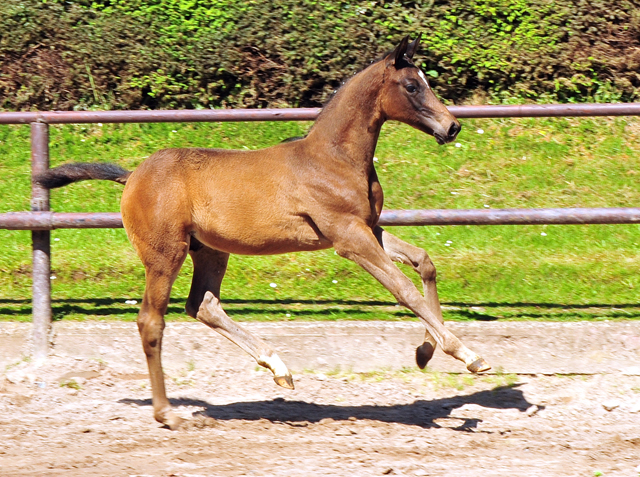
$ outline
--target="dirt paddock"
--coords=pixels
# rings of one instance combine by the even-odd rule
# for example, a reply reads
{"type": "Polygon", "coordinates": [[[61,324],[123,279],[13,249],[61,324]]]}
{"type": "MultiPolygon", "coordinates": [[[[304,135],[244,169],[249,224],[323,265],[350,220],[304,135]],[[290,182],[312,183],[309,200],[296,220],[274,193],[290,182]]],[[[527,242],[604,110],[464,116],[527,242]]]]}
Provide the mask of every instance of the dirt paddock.
{"type": "Polygon", "coordinates": [[[168,392],[180,414],[191,419],[182,430],[171,432],[153,421],[148,380],[139,363],[140,349],[131,348],[131,364],[81,356],[55,355],[39,368],[25,360],[12,363],[0,376],[0,476],[225,476],[248,475],[266,476],[383,475],[437,476],[638,476],[640,472],[640,376],[617,371],[594,374],[518,374],[507,372],[483,376],[412,369],[394,369],[365,371],[310,370],[294,372],[296,391],[278,389],[267,372],[251,369],[219,369],[194,361],[168,370],[168,392]]]}

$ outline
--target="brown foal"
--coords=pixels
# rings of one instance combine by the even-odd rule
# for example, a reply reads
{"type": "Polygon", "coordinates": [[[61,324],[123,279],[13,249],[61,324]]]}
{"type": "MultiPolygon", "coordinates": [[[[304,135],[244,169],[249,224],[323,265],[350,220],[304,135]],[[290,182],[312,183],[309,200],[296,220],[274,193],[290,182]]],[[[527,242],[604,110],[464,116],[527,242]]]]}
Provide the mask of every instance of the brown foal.
{"type": "Polygon", "coordinates": [[[435,96],[421,70],[411,62],[419,41],[409,42],[407,37],[389,54],[351,78],[328,103],[306,137],[261,150],[245,151],[210,149],[166,149],[153,154],[132,173],[108,164],[70,164],[49,170],[38,181],[49,188],[84,179],[108,179],[126,183],[121,204],[124,227],[146,270],[146,287],[137,322],[149,367],[155,420],[175,430],[182,421],[172,410],[166,395],[161,360],[161,348],[165,315],[172,285],[188,253],[194,264],[193,280],[185,312],[220,333],[251,355],[259,364],[271,370],[278,385],[293,389],[293,380],[286,366],[269,345],[245,330],[227,316],[220,304],[220,288],[230,254],[264,255],[334,248],[338,254],[360,265],[392,293],[398,302],[412,310],[426,326],[425,342],[416,351],[418,366],[425,367],[438,344],[446,353],[464,362],[472,373],[491,369],[482,358],[470,350],[444,326],[436,286],[436,270],[426,252],[389,234],[377,225],[383,204],[383,193],[372,161],[381,127],[386,120],[398,120],[434,136],[440,145],[454,140],[461,128],[458,121],[435,96]],[[424,291],[423,296],[393,262],[406,263],[421,275],[424,291]]]}

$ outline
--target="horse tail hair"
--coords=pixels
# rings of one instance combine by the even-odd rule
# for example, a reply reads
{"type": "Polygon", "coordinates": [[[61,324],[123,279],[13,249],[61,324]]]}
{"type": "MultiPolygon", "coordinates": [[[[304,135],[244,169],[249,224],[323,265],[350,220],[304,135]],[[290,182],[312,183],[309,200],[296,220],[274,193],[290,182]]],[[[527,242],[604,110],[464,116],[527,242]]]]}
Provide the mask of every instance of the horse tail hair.
{"type": "Polygon", "coordinates": [[[117,182],[124,185],[132,172],[112,163],[69,163],[48,170],[38,175],[34,178],[35,182],[47,189],[59,188],[72,183],[87,180],[109,180],[117,182]]]}
{"type": "Polygon", "coordinates": [[[306,136],[300,136],[290,137],[285,139],[280,142],[282,143],[287,143],[297,141],[303,139],[304,139],[308,136],[304,135],[306,136]]]}

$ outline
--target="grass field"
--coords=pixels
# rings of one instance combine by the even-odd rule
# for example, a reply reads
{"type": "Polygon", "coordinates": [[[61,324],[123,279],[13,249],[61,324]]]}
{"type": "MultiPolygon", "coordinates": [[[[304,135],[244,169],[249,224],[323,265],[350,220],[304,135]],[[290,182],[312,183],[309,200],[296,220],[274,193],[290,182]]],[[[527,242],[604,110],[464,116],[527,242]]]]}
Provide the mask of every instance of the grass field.
{"type": "MultiPolygon", "coordinates": [[[[380,179],[385,191],[386,209],[435,208],[627,207],[640,205],[640,121],[634,118],[534,119],[465,120],[457,145],[438,146],[433,139],[401,124],[385,124],[376,154],[380,179]]],[[[639,319],[640,225],[395,227],[388,230],[428,251],[438,269],[439,289],[446,319],[639,319]]],[[[329,251],[268,257],[232,257],[223,286],[223,303],[234,319],[249,320],[413,319],[412,314],[396,306],[392,296],[365,272],[329,251]]],[[[141,300],[144,272],[123,230],[99,230],[57,230],[52,232],[54,314],[57,319],[134,319],[139,305],[125,305],[125,300],[141,300]]],[[[51,127],[51,165],[72,161],[111,161],[131,169],[159,148],[179,146],[261,148],[304,133],[310,123],[231,123],[219,124],[82,125],[51,127]]],[[[0,230],[0,320],[30,320],[30,232],[0,230]]],[[[28,126],[0,126],[0,212],[29,210],[30,176],[28,126]]],[[[52,191],[52,209],[62,212],[118,211],[122,186],[114,183],[91,181],[52,191]]],[[[182,308],[189,288],[191,264],[188,259],[174,287],[168,319],[183,319],[182,308]]]]}

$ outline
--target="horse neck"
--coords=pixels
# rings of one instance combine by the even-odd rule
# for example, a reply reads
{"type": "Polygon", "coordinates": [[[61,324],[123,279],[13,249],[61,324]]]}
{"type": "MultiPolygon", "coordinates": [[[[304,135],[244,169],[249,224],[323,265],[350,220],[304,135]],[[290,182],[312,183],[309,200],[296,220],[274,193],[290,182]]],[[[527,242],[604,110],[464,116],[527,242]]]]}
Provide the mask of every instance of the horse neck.
{"type": "Polygon", "coordinates": [[[383,81],[383,73],[384,65],[374,64],[357,74],[346,83],[324,109],[309,133],[308,138],[315,147],[328,152],[332,157],[349,162],[355,167],[368,174],[373,166],[373,157],[380,131],[385,119],[380,110],[379,103],[379,96],[383,81]]]}

